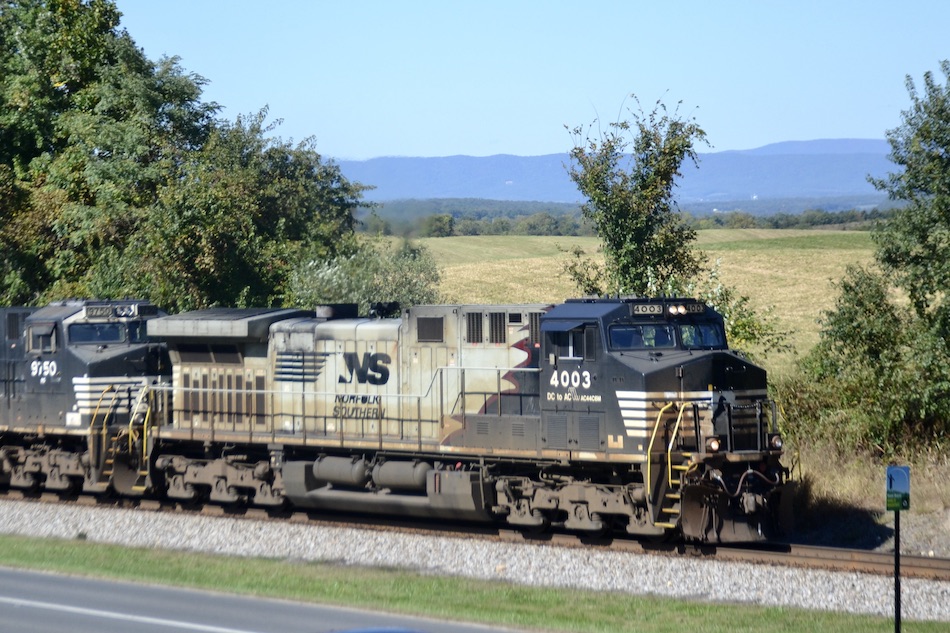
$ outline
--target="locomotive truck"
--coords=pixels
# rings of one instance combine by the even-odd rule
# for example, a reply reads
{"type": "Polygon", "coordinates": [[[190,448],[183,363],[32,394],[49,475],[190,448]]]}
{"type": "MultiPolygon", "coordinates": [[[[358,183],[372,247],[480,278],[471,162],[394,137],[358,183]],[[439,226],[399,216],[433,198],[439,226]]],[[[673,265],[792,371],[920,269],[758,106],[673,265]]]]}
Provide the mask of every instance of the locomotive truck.
{"type": "Polygon", "coordinates": [[[764,370],[728,348],[721,314],[691,298],[575,298],[558,305],[428,305],[402,309],[395,318],[359,317],[353,305],[320,306],[316,310],[215,308],[168,316],[146,301],[60,301],[41,308],[3,308],[0,326],[3,339],[0,414],[0,486],[36,491],[85,492],[252,506],[388,514],[506,524],[527,531],[555,528],[593,534],[612,532],[710,542],[759,541],[775,535],[788,473],[781,463],[782,444],[764,370]]]}

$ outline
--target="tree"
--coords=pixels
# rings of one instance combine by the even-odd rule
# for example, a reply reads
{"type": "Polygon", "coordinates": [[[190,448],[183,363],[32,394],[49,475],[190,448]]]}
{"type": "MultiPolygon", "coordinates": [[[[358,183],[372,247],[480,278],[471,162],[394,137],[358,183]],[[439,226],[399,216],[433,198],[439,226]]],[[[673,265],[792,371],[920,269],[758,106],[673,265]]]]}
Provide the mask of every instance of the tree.
{"type": "Polygon", "coordinates": [[[365,187],[348,181],[333,162],[323,160],[310,140],[293,147],[273,137],[274,126],[265,124],[267,110],[229,122],[217,119],[219,106],[200,100],[205,79],[185,72],[174,57],[150,62],[125,31],[118,31],[119,12],[110,0],[0,0],[0,289],[0,298],[7,303],[38,303],[57,298],[142,296],[173,310],[218,305],[276,305],[284,302],[289,276],[297,260],[331,258],[354,251],[355,216],[365,187]]]}
{"type": "Polygon", "coordinates": [[[442,300],[438,289],[440,274],[434,259],[425,247],[411,244],[407,239],[396,247],[381,238],[362,241],[355,252],[326,260],[310,260],[297,267],[291,276],[289,304],[311,309],[314,305],[340,303],[358,303],[362,314],[367,314],[371,305],[378,302],[395,302],[403,306],[437,303],[442,300]]]}
{"type": "MultiPolygon", "coordinates": [[[[572,162],[570,176],[587,200],[582,209],[584,217],[591,222],[602,241],[605,263],[603,271],[594,275],[598,292],[646,295],[681,286],[700,269],[701,259],[692,248],[696,235],[678,214],[673,189],[684,159],[698,160],[694,145],[706,139],[705,133],[693,119],[680,117],[677,109],[671,115],[660,101],[651,112],[631,112],[633,122],[623,121],[610,124],[608,130],[597,138],[591,138],[588,130],[578,126],[571,131],[576,143],[570,153],[572,162]]],[[[579,266],[590,268],[594,265],[588,260],[579,266]]],[[[580,283],[591,283],[589,275],[580,283]]]]}
{"type": "Polygon", "coordinates": [[[266,110],[252,117],[239,117],[235,124],[219,124],[205,145],[178,169],[178,176],[159,192],[156,213],[150,215],[139,280],[147,282],[142,291],[172,309],[189,309],[218,305],[258,306],[283,304],[289,278],[297,261],[330,259],[355,252],[355,214],[363,187],[346,181],[335,164],[324,162],[308,140],[295,148],[266,135],[273,129],[265,125],[266,110]]]}
{"type": "Polygon", "coordinates": [[[454,233],[454,217],[449,214],[434,214],[425,218],[422,225],[421,233],[423,237],[451,237],[454,233]]]}
{"type": "Polygon", "coordinates": [[[56,130],[58,115],[70,109],[78,93],[96,81],[101,64],[111,62],[111,46],[120,15],[113,3],[106,0],[64,0],[47,2],[43,0],[0,0],[0,163],[13,166],[20,178],[24,177],[30,161],[41,153],[61,147],[67,140],[56,130]]]}
{"type": "MultiPolygon", "coordinates": [[[[912,106],[901,113],[901,125],[887,132],[892,162],[902,169],[870,182],[902,204],[872,232],[875,245],[875,265],[869,268],[850,268],[838,287],[839,293],[834,308],[823,315],[820,343],[804,362],[807,379],[800,396],[804,400],[818,400],[816,393],[824,394],[825,411],[837,411],[839,420],[832,428],[853,427],[847,441],[888,454],[900,445],[909,446],[940,440],[950,428],[950,258],[950,61],[939,64],[947,83],[941,86],[930,72],[924,74],[924,93],[920,94],[910,76],[905,80],[912,106]]],[[[823,414],[803,416],[803,423],[820,428],[823,414]]]]}
{"type": "Polygon", "coordinates": [[[905,79],[911,102],[910,108],[902,112],[900,126],[887,132],[887,138],[891,147],[890,160],[902,169],[882,179],[870,179],[877,189],[887,192],[890,199],[905,202],[874,236],[877,249],[876,258],[884,271],[892,277],[895,284],[907,292],[917,316],[942,328],[942,334],[950,334],[950,307],[947,303],[947,292],[950,288],[950,155],[950,61],[945,60],[939,65],[948,83],[940,85],[930,71],[924,74],[924,95],[919,94],[911,77],[905,79]]]}
{"type": "Polygon", "coordinates": [[[746,349],[756,348],[761,355],[789,349],[771,313],[759,314],[751,307],[749,298],[719,280],[718,268],[707,265],[705,256],[694,248],[696,233],[679,211],[672,192],[685,159],[697,162],[695,144],[706,140],[705,133],[693,119],[680,117],[677,110],[670,114],[660,101],[649,114],[632,113],[633,122],[624,121],[610,124],[608,131],[595,140],[580,127],[573,129],[574,144],[570,176],[587,200],[582,209],[583,215],[594,227],[601,241],[606,265],[600,266],[577,246],[569,251],[564,271],[584,295],[598,295],[606,293],[648,295],[690,293],[705,301],[723,314],[730,340],[746,349]]]}

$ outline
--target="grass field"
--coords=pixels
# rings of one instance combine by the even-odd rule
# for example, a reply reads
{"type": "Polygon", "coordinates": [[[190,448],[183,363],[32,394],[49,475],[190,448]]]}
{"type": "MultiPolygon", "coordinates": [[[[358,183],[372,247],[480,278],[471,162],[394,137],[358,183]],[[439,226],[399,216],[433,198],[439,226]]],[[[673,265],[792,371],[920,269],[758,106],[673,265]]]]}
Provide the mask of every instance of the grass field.
{"type": "MultiPolygon", "coordinates": [[[[841,277],[847,265],[869,262],[873,253],[869,233],[852,231],[789,230],[749,229],[745,230],[712,230],[699,232],[698,245],[714,263],[718,260],[723,281],[749,297],[756,308],[774,307],[779,326],[790,333],[790,342],[799,353],[807,352],[818,340],[818,319],[822,311],[833,306],[835,294],[831,282],[841,277]]],[[[567,257],[564,251],[576,245],[594,254],[600,244],[596,238],[513,236],[475,236],[470,237],[430,238],[421,241],[431,252],[442,270],[443,278],[442,289],[447,301],[463,303],[510,303],[559,302],[578,293],[563,272],[567,257]]],[[[789,362],[789,357],[775,359],[775,364],[789,362]]]]}

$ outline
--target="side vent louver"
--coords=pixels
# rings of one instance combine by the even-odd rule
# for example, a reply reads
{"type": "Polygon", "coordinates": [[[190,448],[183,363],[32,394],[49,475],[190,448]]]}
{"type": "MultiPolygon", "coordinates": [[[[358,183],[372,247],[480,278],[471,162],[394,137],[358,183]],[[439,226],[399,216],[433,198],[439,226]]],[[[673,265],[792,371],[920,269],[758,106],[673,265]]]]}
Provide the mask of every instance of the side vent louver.
{"type": "Polygon", "coordinates": [[[506,343],[507,338],[506,333],[506,314],[502,312],[493,312],[489,314],[489,343],[502,344],[506,343]]]}
{"type": "Polygon", "coordinates": [[[483,342],[483,314],[479,312],[474,312],[466,314],[467,330],[467,334],[466,341],[471,344],[479,344],[483,342]]]}

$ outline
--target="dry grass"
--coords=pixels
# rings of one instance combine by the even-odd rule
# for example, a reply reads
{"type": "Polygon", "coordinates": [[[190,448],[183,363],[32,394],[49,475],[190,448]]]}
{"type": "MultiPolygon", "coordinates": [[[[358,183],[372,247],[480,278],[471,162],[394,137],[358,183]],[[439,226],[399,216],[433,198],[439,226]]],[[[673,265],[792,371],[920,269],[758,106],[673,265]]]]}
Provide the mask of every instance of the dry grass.
{"type": "Polygon", "coordinates": [[[762,308],[773,306],[780,327],[791,334],[791,343],[800,354],[806,352],[818,342],[820,312],[832,308],[836,292],[831,282],[841,278],[848,265],[868,263],[871,259],[873,249],[867,233],[816,231],[778,231],[752,230],[747,231],[706,231],[701,234],[701,245],[712,259],[720,260],[723,281],[750,297],[755,307],[762,308]],[[726,235],[739,234],[731,241],[726,241],[726,235]]]}
{"type": "MultiPolygon", "coordinates": [[[[790,341],[800,354],[810,349],[818,340],[818,319],[822,311],[832,307],[835,296],[830,282],[841,277],[847,265],[867,262],[871,259],[872,247],[868,234],[859,232],[748,229],[700,231],[698,244],[712,262],[719,261],[723,281],[749,297],[756,308],[774,307],[779,326],[790,333],[790,341]]],[[[434,238],[423,240],[442,270],[442,291],[448,301],[462,303],[555,303],[578,293],[563,272],[567,259],[566,250],[575,245],[595,254],[599,243],[596,238],[513,236],[477,236],[470,237],[434,238]]],[[[791,359],[785,356],[772,362],[771,370],[781,372],[791,359]]]]}
{"type": "Polygon", "coordinates": [[[566,256],[564,251],[576,245],[592,253],[596,251],[599,241],[592,238],[520,236],[478,236],[472,237],[433,238],[422,241],[434,256],[442,271],[442,291],[447,301],[461,303],[554,303],[577,294],[572,284],[563,273],[566,256]]]}
{"type": "MultiPolygon", "coordinates": [[[[833,507],[847,507],[875,511],[883,510],[884,503],[884,481],[885,465],[876,460],[865,458],[845,459],[824,445],[812,445],[799,449],[792,461],[795,478],[810,481],[812,502],[818,502],[833,507]],[[837,464],[833,480],[829,480],[827,464],[837,464]]],[[[950,488],[946,484],[950,476],[950,462],[944,457],[924,455],[912,459],[909,464],[912,474],[912,511],[925,514],[950,510],[950,488]]]]}

